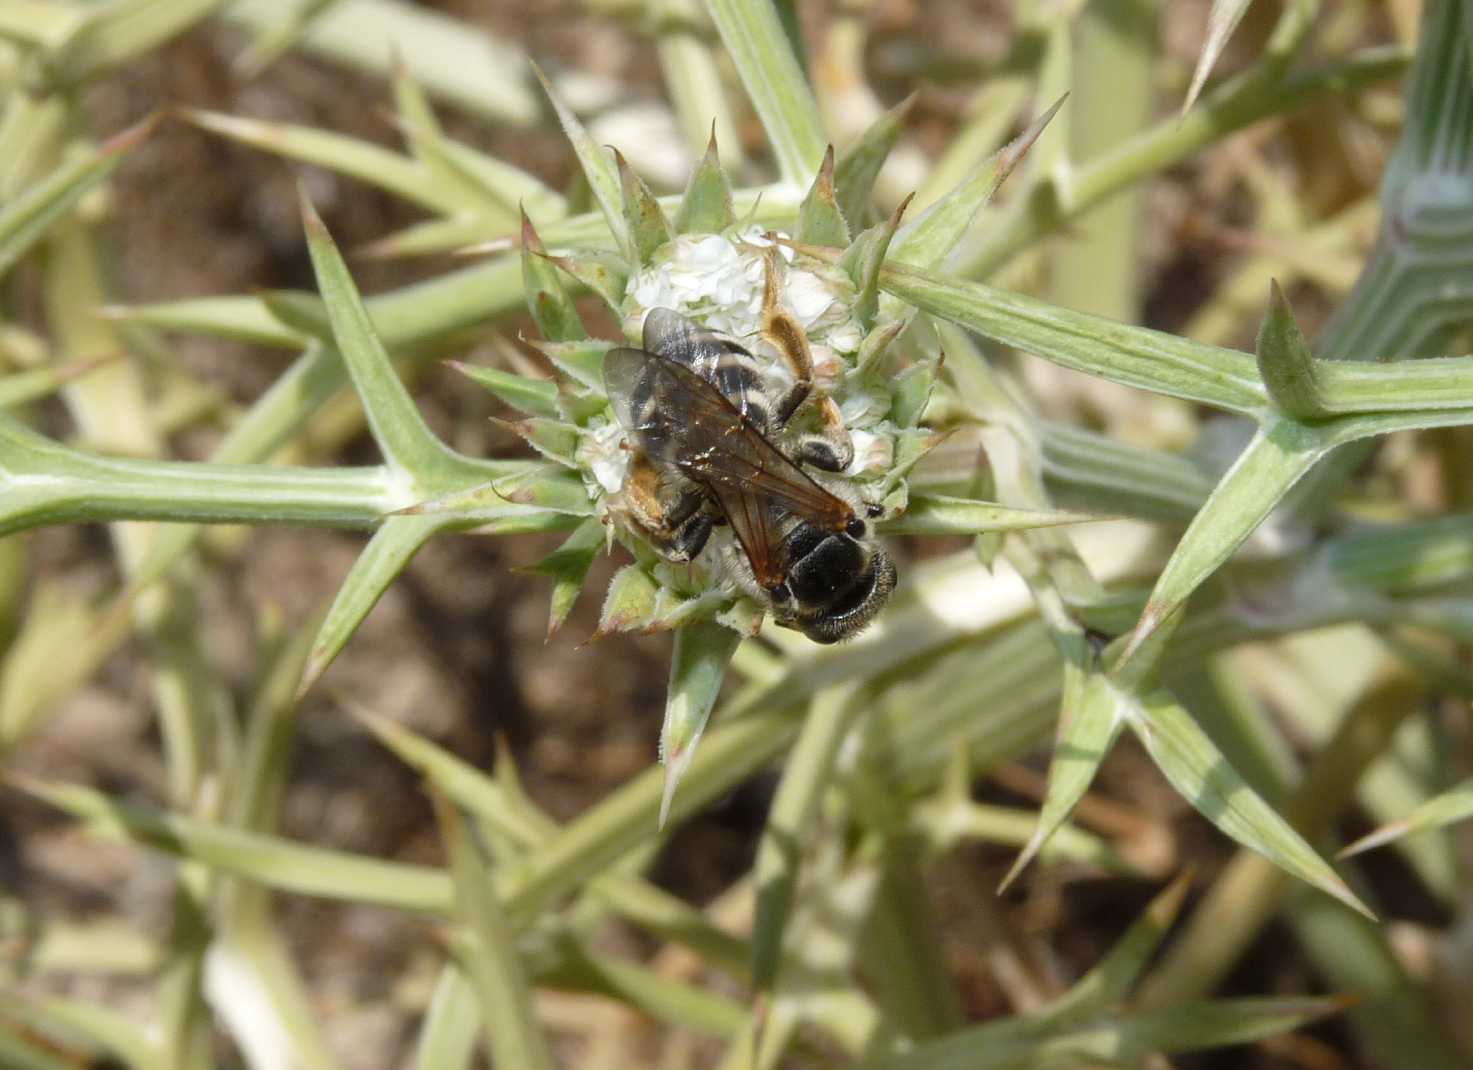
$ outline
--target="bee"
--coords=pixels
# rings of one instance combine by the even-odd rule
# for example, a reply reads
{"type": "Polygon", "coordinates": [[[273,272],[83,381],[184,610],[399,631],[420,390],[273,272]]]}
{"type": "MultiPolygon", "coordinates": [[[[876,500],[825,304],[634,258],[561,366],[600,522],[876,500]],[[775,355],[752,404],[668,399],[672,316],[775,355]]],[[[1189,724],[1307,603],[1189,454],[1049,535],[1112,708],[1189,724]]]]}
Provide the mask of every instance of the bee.
{"type": "Polygon", "coordinates": [[[604,357],[603,380],[616,418],[635,449],[624,492],[629,512],[669,560],[689,562],[701,552],[716,526],[728,523],[742,552],[726,555],[739,586],[771,609],[775,621],[823,644],[850,638],[865,627],[887,600],[896,582],[896,566],[874,537],[872,522],[883,510],[861,500],[839,480],[820,482],[799,464],[824,472],[840,473],[853,459],[853,447],[831,398],[812,394],[812,365],[803,331],[791,316],[778,310],[770,292],[762,331],[793,371],[793,383],[774,398],[765,365],[737,341],[712,333],[671,309],[652,308],[643,325],[643,348],[615,348],[604,357]],[[794,416],[805,407],[817,409],[824,431],[800,436],[794,416]],[[796,438],[792,458],[773,443],[796,438]]]}

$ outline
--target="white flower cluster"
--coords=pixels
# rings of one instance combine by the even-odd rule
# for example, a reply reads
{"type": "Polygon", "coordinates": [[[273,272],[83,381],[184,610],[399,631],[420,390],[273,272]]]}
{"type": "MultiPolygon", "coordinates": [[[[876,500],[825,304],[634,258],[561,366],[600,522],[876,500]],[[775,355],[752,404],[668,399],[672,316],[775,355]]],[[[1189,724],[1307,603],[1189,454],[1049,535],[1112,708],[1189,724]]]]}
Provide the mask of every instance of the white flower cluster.
{"type": "MultiPolygon", "coordinates": [[[[671,243],[664,259],[631,278],[626,299],[626,326],[631,337],[637,338],[645,315],[653,307],[667,308],[683,313],[713,330],[739,339],[753,336],[760,328],[766,264],[763,250],[773,244],[762,228],[754,226],[736,235],[681,236],[671,243]]],[[[779,253],[787,267],[783,282],[783,302],[807,333],[818,364],[830,352],[853,354],[861,343],[861,331],[849,313],[855,297],[851,283],[836,270],[824,274],[793,266],[793,249],[779,245],[779,253]]]]}

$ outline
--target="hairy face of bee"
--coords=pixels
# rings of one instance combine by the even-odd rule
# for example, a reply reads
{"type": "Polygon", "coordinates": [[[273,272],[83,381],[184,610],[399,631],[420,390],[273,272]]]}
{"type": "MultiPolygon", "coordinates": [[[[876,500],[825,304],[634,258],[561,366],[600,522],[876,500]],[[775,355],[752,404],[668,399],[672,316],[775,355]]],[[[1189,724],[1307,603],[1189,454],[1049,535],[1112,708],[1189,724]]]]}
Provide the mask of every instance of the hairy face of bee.
{"type": "Polygon", "coordinates": [[[791,563],[782,590],[773,594],[778,622],[799,629],[813,641],[828,644],[847,639],[865,627],[885,603],[896,582],[896,568],[887,554],[877,545],[845,533],[823,533],[810,528],[793,539],[791,563]]]}

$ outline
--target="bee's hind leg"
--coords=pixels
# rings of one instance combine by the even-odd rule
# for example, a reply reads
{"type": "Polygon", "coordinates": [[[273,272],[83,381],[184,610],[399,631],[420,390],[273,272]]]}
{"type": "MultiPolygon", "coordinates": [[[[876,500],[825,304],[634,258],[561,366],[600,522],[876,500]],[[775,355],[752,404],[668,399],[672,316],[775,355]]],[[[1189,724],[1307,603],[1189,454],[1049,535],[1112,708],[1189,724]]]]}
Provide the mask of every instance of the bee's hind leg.
{"type": "Polygon", "coordinates": [[[797,460],[824,471],[841,472],[852,463],[854,456],[853,441],[845,428],[838,405],[827,395],[813,390],[813,360],[805,332],[792,314],[782,308],[780,291],[781,263],[775,248],[766,250],[762,335],[778,351],[794,383],[779,401],[774,414],[776,427],[785,427],[804,407],[814,409],[818,431],[803,435],[797,443],[797,460]]]}
{"type": "Polygon", "coordinates": [[[704,548],[716,524],[717,518],[712,514],[703,510],[696,510],[678,525],[672,535],[666,550],[667,555],[672,561],[687,562],[694,560],[704,548]]]}

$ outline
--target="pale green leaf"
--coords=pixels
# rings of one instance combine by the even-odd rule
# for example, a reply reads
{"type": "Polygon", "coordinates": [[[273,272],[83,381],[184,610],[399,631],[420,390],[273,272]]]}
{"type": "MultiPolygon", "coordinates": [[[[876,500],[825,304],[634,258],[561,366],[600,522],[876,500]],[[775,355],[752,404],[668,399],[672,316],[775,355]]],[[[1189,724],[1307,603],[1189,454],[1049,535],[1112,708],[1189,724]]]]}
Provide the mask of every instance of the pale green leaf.
{"type": "Polygon", "coordinates": [[[905,225],[896,236],[892,252],[894,260],[926,268],[937,268],[970,228],[977,214],[1022,160],[1065,101],[1062,97],[1043,113],[1017,138],[994,154],[954,189],[928,207],[919,217],[905,225]]]}
{"type": "Polygon", "coordinates": [[[839,686],[817,693],[798,739],[788,758],[760,840],[753,875],[756,898],[752,940],[752,979],[758,990],[770,989],[776,980],[784,936],[799,875],[799,869],[823,793],[830,787],[832,770],[839,749],[862,708],[854,687],[839,686]]]}
{"type": "Polygon", "coordinates": [[[868,221],[874,184],[880,171],[904,128],[908,116],[918,96],[918,92],[907,97],[897,105],[885,112],[840,154],[834,167],[833,185],[843,218],[854,233],[864,229],[868,221]]]}
{"type": "Polygon", "coordinates": [[[111,3],[91,5],[89,19],[45,62],[43,84],[46,92],[70,90],[153,50],[215,12],[225,0],[115,0],[111,3]]]}
{"type": "Polygon", "coordinates": [[[665,713],[660,736],[660,759],[664,769],[665,785],[660,806],[659,825],[662,829],[669,817],[675,792],[682,779],[691,769],[694,756],[732,655],[741,638],[733,630],[714,622],[697,622],[680,629],[675,634],[665,713]]]}
{"type": "MultiPolygon", "coordinates": [[[[399,0],[337,0],[300,29],[300,49],[359,70],[390,76],[396,61],[431,94],[479,116],[518,126],[531,126],[539,120],[539,104],[525,76],[525,57],[520,49],[450,15],[399,0]]],[[[290,19],[293,12],[278,0],[233,0],[221,11],[225,20],[258,33],[271,31],[290,19]]]]}
{"type": "Polygon", "coordinates": [[[706,5],[765,130],[784,181],[795,190],[805,188],[818,168],[827,143],[816,102],[772,3],[747,0],[709,0],[706,5]]]}
{"type": "Polygon", "coordinates": [[[639,263],[648,266],[656,253],[674,237],[670,225],[657,201],[643,180],[635,173],[621,153],[615,148],[614,153],[623,201],[623,210],[627,228],[639,263]]]}
{"type": "Polygon", "coordinates": [[[1473,780],[1465,780],[1446,792],[1427,800],[1401,819],[1383,826],[1356,841],[1341,852],[1341,857],[1346,857],[1390,843],[1409,835],[1446,826],[1473,817],[1473,780]]]}
{"type": "Polygon", "coordinates": [[[1263,413],[1268,400],[1254,362],[1248,354],[1193,342],[1168,334],[1064,309],[1027,296],[894,263],[881,271],[880,287],[911,305],[1005,345],[1016,347],[1062,366],[1126,385],[1257,417],[1263,413]]]}
{"type": "Polygon", "coordinates": [[[1259,371],[1271,398],[1282,412],[1292,419],[1303,421],[1323,418],[1331,413],[1325,402],[1325,385],[1319,373],[1319,367],[1299,329],[1291,308],[1277,282],[1273,280],[1270,287],[1269,307],[1260,328],[1255,347],[1259,371]]]}
{"type": "Polygon", "coordinates": [[[337,343],[375,439],[388,462],[420,485],[436,490],[457,482],[480,481],[496,474],[494,468],[454,453],[432,433],[394,371],[386,351],[336,245],[303,194],[302,211],[309,251],[337,343]]]}
{"type": "Polygon", "coordinates": [[[68,785],[51,785],[13,778],[15,785],[84,821],[93,835],[145,845],[245,877],[280,890],[352,902],[376,904],[403,910],[444,914],[451,909],[453,891],[447,874],[439,870],[375,859],[243,831],[165,811],[119,802],[90,788],[68,785]]]}
{"type": "Polygon", "coordinates": [[[1129,705],[1128,723],[1175,789],[1226,835],[1260,854],[1290,874],[1314,886],[1368,917],[1374,917],[1332,867],[1262,798],[1238,774],[1188,712],[1160,691],[1129,705]]]}
{"type": "Polygon", "coordinates": [[[850,230],[847,220],[839,206],[834,185],[834,158],[832,146],[826,150],[815,178],[799,208],[796,238],[801,243],[839,248],[847,247],[850,239],[850,230]]]}
{"type": "Polygon", "coordinates": [[[564,286],[558,270],[546,255],[546,251],[528,215],[523,211],[521,215],[521,260],[523,287],[529,310],[544,340],[555,343],[585,338],[587,334],[573,301],[564,286]]]}
{"type": "Polygon", "coordinates": [[[583,589],[589,569],[599,552],[604,549],[606,542],[605,530],[595,517],[582,522],[558,549],[536,564],[531,571],[553,578],[553,584],[548,629],[549,638],[559,630],[583,589]]]}
{"type": "Polygon", "coordinates": [[[1048,774],[1047,789],[1034,833],[1002,882],[1000,891],[1009,885],[1067,820],[1091,784],[1100,764],[1109,753],[1125,721],[1120,700],[1107,678],[1097,673],[1084,674],[1072,665],[1066,665],[1066,681],[1062,713],[1062,726],[1057,736],[1048,774]]]}
{"type": "Polygon", "coordinates": [[[319,166],[358,180],[436,212],[450,213],[466,206],[466,199],[420,162],[370,142],[328,130],[187,108],[179,114],[202,129],[280,156],[319,166]]]}
{"type": "Polygon", "coordinates": [[[426,541],[448,523],[445,516],[419,517],[394,516],[387,519],[374,534],[340,586],[318,629],[297,692],[298,698],[311,688],[351,638],[369,612],[426,541]]]}
{"type": "Polygon", "coordinates": [[[556,382],[544,379],[534,379],[497,369],[455,361],[446,361],[449,365],[489,391],[505,403],[533,415],[551,417],[558,415],[557,400],[558,392],[556,382]]]}
{"type": "Polygon", "coordinates": [[[1156,896],[1105,957],[1074,983],[1064,995],[1043,1009],[1042,1016],[1057,1024],[1078,1022],[1123,1003],[1137,980],[1144,972],[1179,913],[1191,885],[1191,875],[1189,871],[1178,877],[1156,896]]]}
{"type": "Polygon", "coordinates": [[[1049,510],[1014,508],[998,504],[942,495],[918,495],[912,497],[905,513],[880,525],[880,530],[887,534],[978,534],[997,531],[1012,531],[1105,520],[1111,518],[1087,514],[1049,510]]]}
{"type": "Polygon", "coordinates": [[[473,939],[462,944],[460,958],[479,999],[481,1019],[493,1066],[501,1070],[551,1070],[555,1065],[533,1008],[532,993],[517,945],[516,934],[491,883],[487,867],[473,829],[454,805],[436,793],[432,797],[445,843],[454,889],[455,916],[473,939]]]}
{"type": "Polygon", "coordinates": [[[1346,1001],[1336,999],[1286,998],[1278,999],[1243,999],[1181,1003],[1159,1010],[1106,1018],[1059,1029],[1046,1016],[1029,1019],[1010,1018],[962,1030],[902,1055],[867,1060],[859,1064],[864,1070],[1052,1070],[1091,1065],[1135,1066],[1153,1053],[1173,1054],[1246,1043],[1287,1032],[1343,1010],[1346,1001]]]}
{"type": "Polygon", "coordinates": [[[586,130],[537,65],[533,64],[533,69],[539,79],[578,158],[584,176],[602,213],[609,232],[613,235],[615,247],[628,262],[636,259],[636,248],[623,212],[623,196],[618,170],[608,149],[595,143],[586,130]]]}
{"type": "Polygon", "coordinates": [[[1248,9],[1253,0],[1213,0],[1208,19],[1207,31],[1182,108],[1183,115],[1190,110],[1232,34],[1248,9]]]}
{"type": "Polygon", "coordinates": [[[674,219],[675,230],[679,233],[717,233],[731,225],[735,220],[730,182],[718,156],[716,137],[714,131],[704,154],[692,172],[674,219]]]}
{"type": "Polygon", "coordinates": [[[1282,418],[1266,422],[1224,475],[1190,525],[1155,583],[1149,600],[1123,654],[1112,667],[1112,675],[1121,680],[1134,680],[1151,659],[1132,665],[1152,635],[1167,622],[1176,619],[1189,596],[1242,544],[1297,482],[1328,450],[1326,439],[1306,426],[1282,418]]]}
{"type": "Polygon", "coordinates": [[[51,225],[73,208],[84,195],[113,173],[129,152],[151,132],[156,121],[149,119],[127,130],[92,151],[78,155],[28,187],[12,200],[0,207],[0,279],[4,276],[33,244],[43,236],[51,225]]]}
{"type": "Polygon", "coordinates": [[[49,1031],[68,1032],[80,1036],[121,1061],[132,1070],[169,1070],[171,1064],[161,1047],[145,1029],[121,1012],[96,1003],[60,996],[24,996],[7,998],[0,1016],[26,1024],[31,1030],[44,1036],[49,1031]]]}
{"type": "Polygon", "coordinates": [[[414,1070],[469,1070],[480,1028],[480,1016],[477,1004],[477,993],[458,965],[451,961],[442,968],[416,1041],[414,1070]]]}

